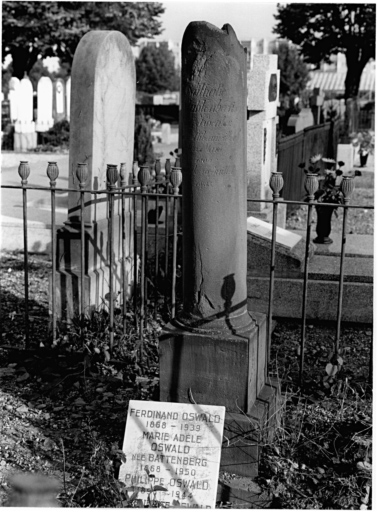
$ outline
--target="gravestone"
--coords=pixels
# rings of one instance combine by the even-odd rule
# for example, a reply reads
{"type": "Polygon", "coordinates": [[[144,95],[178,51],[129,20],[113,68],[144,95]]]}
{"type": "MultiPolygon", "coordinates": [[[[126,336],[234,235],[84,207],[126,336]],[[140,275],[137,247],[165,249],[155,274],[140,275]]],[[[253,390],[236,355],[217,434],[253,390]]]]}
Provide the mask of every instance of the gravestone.
{"type": "Polygon", "coordinates": [[[53,115],[55,123],[60,121],[66,118],[65,85],[64,79],[58,78],[53,84],[53,115]]]}
{"type": "Polygon", "coordinates": [[[33,90],[32,83],[26,75],[25,76],[20,83],[18,99],[19,100],[17,121],[15,123],[14,146],[14,151],[25,151],[36,148],[37,143],[37,135],[35,129],[35,124],[33,120],[33,90]]]}
{"type": "Polygon", "coordinates": [[[291,115],[288,121],[287,126],[287,133],[288,135],[296,133],[302,131],[306,128],[310,127],[314,125],[314,117],[312,112],[310,108],[302,108],[299,114],[295,114],[291,115]]]}
{"type": "Polygon", "coordinates": [[[312,96],[310,98],[310,105],[313,116],[314,121],[316,125],[320,124],[321,122],[322,107],[323,107],[325,96],[323,92],[320,88],[315,88],[314,87],[312,96]]]}
{"type": "Polygon", "coordinates": [[[52,115],[53,97],[53,87],[51,79],[48,77],[41,77],[38,82],[37,89],[37,111],[36,132],[46,132],[53,126],[54,122],[52,115]]]}
{"type": "Polygon", "coordinates": [[[246,61],[244,51],[231,26],[226,24],[221,30],[206,22],[191,22],[185,31],[182,44],[182,86],[183,250],[183,309],[166,329],[160,340],[160,397],[162,401],[207,403],[226,406],[225,436],[233,437],[233,444],[222,449],[221,469],[248,476],[256,474],[259,456],[259,440],[245,433],[251,431],[251,425],[265,426],[267,430],[274,424],[277,389],[267,383],[266,336],[266,316],[255,315],[247,310],[246,276],[247,268],[246,194],[247,190],[246,170],[247,106],[246,61]],[[240,435],[235,436],[236,424],[240,435]]]}
{"type": "MultiPolygon", "coordinates": [[[[277,66],[277,55],[253,55],[253,68],[247,74],[248,97],[247,146],[247,163],[248,199],[272,199],[272,193],[269,186],[270,174],[277,171],[277,145],[276,136],[278,119],[277,114],[277,107],[279,103],[279,94],[280,72],[277,66]]],[[[264,220],[272,221],[272,203],[248,202],[248,214],[264,220]]],[[[285,228],[286,216],[286,210],[285,205],[279,205],[278,212],[278,225],[285,228]]]]}
{"type": "Polygon", "coordinates": [[[169,123],[162,123],[161,129],[161,133],[162,143],[165,144],[170,144],[171,134],[171,127],[169,123]]]}
{"type": "Polygon", "coordinates": [[[119,478],[131,494],[138,489],[138,498],[142,499],[144,505],[148,505],[148,496],[170,507],[215,508],[225,411],[225,407],[193,404],[170,404],[159,402],[130,400],[122,450],[127,460],[120,466],[119,478]],[[151,492],[151,487],[156,490],[151,492]]]}
{"type": "MultiPolygon", "coordinates": [[[[135,69],[134,60],[128,40],[124,35],[116,31],[90,31],[82,38],[76,50],[72,70],[71,107],[70,120],[69,187],[79,189],[76,174],[77,163],[87,163],[89,174],[84,188],[97,190],[106,188],[106,175],[107,163],[124,164],[127,183],[132,170],[133,156],[135,104],[135,69]]],[[[109,290],[108,241],[108,220],[107,197],[103,193],[96,196],[86,193],[85,198],[84,218],[85,222],[86,267],[85,274],[85,300],[87,307],[99,306],[105,298],[109,290]]],[[[77,310],[79,302],[79,287],[81,267],[80,250],[80,192],[68,192],[68,218],[64,228],[58,231],[58,254],[57,259],[59,263],[58,312],[60,316],[71,318],[77,310]]],[[[114,218],[114,271],[115,280],[114,293],[118,292],[121,285],[122,251],[121,214],[120,201],[116,198],[114,218]]],[[[127,275],[132,276],[129,254],[132,249],[132,215],[130,203],[126,198],[126,232],[125,237],[127,246],[126,265],[127,275]]]]}
{"type": "Polygon", "coordinates": [[[68,121],[70,121],[70,114],[71,94],[71,77],[69,77],[65,84],[66,96],[66,116],[68,121]]]}
{"type": "Polygon", "coordinates": [[[9,82],[9,91],[8,96],[10,104],[10,114],[11,122],[14,123],[17,121],[18,117],[19,100],[20,80],[16,77],[12,77],[9,82]]]}

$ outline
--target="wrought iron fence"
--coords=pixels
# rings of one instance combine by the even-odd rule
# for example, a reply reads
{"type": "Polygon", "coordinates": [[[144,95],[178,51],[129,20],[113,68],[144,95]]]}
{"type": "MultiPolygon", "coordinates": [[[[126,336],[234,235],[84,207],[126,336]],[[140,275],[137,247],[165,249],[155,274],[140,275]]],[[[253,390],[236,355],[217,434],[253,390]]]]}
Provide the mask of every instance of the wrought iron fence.
{"type": "MultiPolygon", "coordinates": [[[[5,189],[18,189],[22,190],[23,208],[24,271],[24,319],[25,349],[29,344],[29,306],[28,219],[27,194],[29,190],[51,192],[51,256],[52,264],[51,283],[51,317],[52,321],[51,342],[55,340],[57,333],[56,281],[57,261],[55,192],[80,192],[80,238],[81,266],[79,315],[83,318],[87,308],[85,301],[85,282],[86,256],[84,211],[88,203],[84,195],[105,195],[107,202],[109,241],[108,253],[109,275],[109,344],[112,349],[114,341],[114,328],[113,239],[115,203],[120,202],[122,233],[122,269],[121,273],[122,307],[122,329],[126,334],[127,320],[126,308],[127,282],[125,267],[126,253],[125,202],[128,197],[132,201],[133,221],[133,276],[134,288],[132,300],[134,311],[134,321],[140,337],[140,356],[143,357],[143,346],[146,324],[147,282],[154,279],[154,310],[155,318],[158,299],[159,266],[162,266],[163,281],[170,281],[170,290],[164,289],[164,301],[168,308],[170,319],[174,319],[177,312],[177,283],[178,269],[181,265],[178,252],[181,229],[179,216],[182,195],[178,192],[182,181],[180,162],[177,158],[174,167],[168,159],[162,174],[160,159],[156,161],[154,166],[133,164],[131,183],[127,184],[125,166],[121,164],[119,172],[116,165],[107,165],[107,188],[103,190],[93,190],[84,188],[89,174],[86,163],[77,164],[76,172],[79,188],[58,188],[59,169],[55,162],[49,162],[47,169],[47,175],[50,181],[49,187],[29,186],[30,167],[27,162],[20,162],[18,171],[21,179],[21,185],[1,185],[5,189]],[[147,267],[152,270],[148,276],[147,267]],[[159,223],[161,215],[163,220],[159,223]]],[[[299,362],[299,381],[302,382],[303,376],[307,313],[311,222],[312,214],[315,205],[314,194],[318,187],[317,175],[307,174],[304,184],[308,201],[296,201],[284,200],[279,196],[285,183],[281,171],[271,174],[270,185],[273,200],[264,199],[263,203],[273,203],[268,312],[267,319],[268,347],[270,342],[273,315],[278,208],[280,204],[303,206],[307,207],[307,219],[303,281],[301,340],[299,362]]],[[[343,211],[342,238],[340,260],[339,283],[335,344],[336,354],[340,346],[340,340],[348,211],[353,208],[373,209],[373,206],[358,206],[349,204],[354,185],[353,178],[344,176],[340,187],[344,197],[344,204],[337,204],[343,211]]],[[[325,207],[334,208],[335,204],[321,203],[325,207]]],[[[259,199],[247,199],[247,202],[259,202],[259,199]]]]}

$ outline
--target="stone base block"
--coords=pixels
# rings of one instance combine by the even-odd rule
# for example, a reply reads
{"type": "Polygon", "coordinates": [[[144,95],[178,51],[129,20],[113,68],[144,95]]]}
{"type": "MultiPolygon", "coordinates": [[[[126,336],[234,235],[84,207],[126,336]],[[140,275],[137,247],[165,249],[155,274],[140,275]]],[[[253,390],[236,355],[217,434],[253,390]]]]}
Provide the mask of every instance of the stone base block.
{"type": "MultiPolygon", "coordinates": [[[[56,277],[56,297],[57,317],[68,322],[74,317],[79,314],[79,306],[81,302],[81,273],[62,269],[57,272],[56,277]]],[[[109,267],[104,267],[91,271],[85,275],[85,301],[86,307],[85,314],[89,314],[92,310],[100,308],[102,305],[109,306],[109,267]]],[[[117,296],[116,304],[119,305],[123,303],[121,274],[122,270],[122,264],[119,260],[113,269],[114,283],[113,293],[117,296]]],[[[132,295],[133,281],[133,269],[129,263],[126,268],[127,295],[126,299],[132,295]]],[[[50,313],[51,311],[51,277],[50,279],[50,313]]]]}
{"type": "Polygon", "coordinates": [[[249,477],[254,477],[258,475],[258,470],[262,447],[266,443],[270,443],[273,441],[275,429],[278,425],[280,421],[280,410],[281,396],[278,380],[272,380],[265,383],[248,415],[239,413],[234,413],[226,412],[224,431],[224,438],[221,457],[220,470],[239,475],[249,477]]]}
{"type": "Polygon", "coordinates": [[[343,161],[345,164],[345,169],[352,169],[354,164],[354,147],[350,143],[348,144],[338,144],[337,149],[337,161],[343,161]]]}
{"type": "Polygon", "coordinates": [[[159,341],[160,363],[160,401],[189,403],[191,395],[197,403],[213,405],[224,405],[229,412],[252,412],[257,396],[260,392],[266,380],[266,315],[254,315],[250,313],[254,321],[250,331],[239,336],[226,332],[223,336],[184,331],[172,324],[167,326],[159,341]]]}

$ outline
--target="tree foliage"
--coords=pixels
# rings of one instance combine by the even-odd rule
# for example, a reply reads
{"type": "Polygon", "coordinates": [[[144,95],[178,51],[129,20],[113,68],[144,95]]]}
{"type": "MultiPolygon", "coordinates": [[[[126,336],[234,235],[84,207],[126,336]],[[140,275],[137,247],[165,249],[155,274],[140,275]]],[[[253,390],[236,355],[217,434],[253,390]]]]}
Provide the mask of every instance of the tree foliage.
{"type": "Polygon", "coordinates": [[[158,46],[154,45],[148,45],[142,48],[140,55],[136,62],[137,90],[149,93],[155,93],[162,92],[167,90],[172,91],[179,91],[180,81],[179,73],[175,67],[174,57],[173,53],[169,50],[167,43],[162,43],[158,46]]]}
{"type": "Polygon", "coordinates": [[[13,74],[21,79],[25,72],[29,73],[38,58],[57,57],[63,62],[71,63],[77,46],[83,35],[91,30],[117,30],[125,34],[131,44],[135,44],[141,37],[152,37],[161,33],[161,23],[158,18],[164,11],[162,4],[155,2],[74,2],[64,1],[60,2],[38,1],[3,1],[2,6],[2,51],[3,59],[11,54],[13,62],[13,74]]]}
{"type": "Polygon", "coordinates": [[[273,50],[278,57],[278,68],[280,71],[280,93],[285,96],[299,96],[304,89],[309,78],[309,71],[307,66],[300,55],[298,51],[294,46],[290,45],[286,42],[280,42],[277,49],[273,50]]]}
{"type": "Polygon", "coordinates": [[[274,29],[274,32],[298,45],[306,62],[318,64],[323,61],[330,62],[330,56],[339,52],[345,53],[347,65],[347,72],[345,84],[345,99],[357,97],[362,70],[370,59],[375,57],[375,41],[376,7],[373,3],[362,4],[342,3],[329,4],[315,3],[292,3],[283,5],[278,3],[278,14],[274,16],[278,22],[274,29]]]}

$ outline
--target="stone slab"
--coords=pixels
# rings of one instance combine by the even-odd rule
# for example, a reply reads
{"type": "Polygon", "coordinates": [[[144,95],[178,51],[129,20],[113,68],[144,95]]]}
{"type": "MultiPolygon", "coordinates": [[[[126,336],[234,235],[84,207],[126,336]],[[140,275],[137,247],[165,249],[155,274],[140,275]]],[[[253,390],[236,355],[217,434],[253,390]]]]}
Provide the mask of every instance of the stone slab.
{"type": "Polygon", "coordinates": [[[157,489],[155,499],[171,507],[178,505],[173,501],[178,500],[180,506],[195,508],[215,508],[225,413],[225,407],[194,404],[184,404],[131,400],[129,405],[124,440],[122,449],[126,456],[126,461],[120,467],[119,478],[131,492],[139,490],[138,498],[142,499],[146,505],[151,486],[161,486],[163,489],[157,489]]]}
{"type": "MultiPolygon", "coordinates": [[[[373,323],[373,287],[372,283],[345,282],[343,288],[343,304],[341,320],[346,322],[367,323],[373,323]]],[[[339,287],[338,281],[309,280],[306,316],[307,320],[326,320],[335,321],[337,317],[337,310],[339,287]]],[[[300,319],[302,311],[303,279],[276,278],[274,286],[273,317],[300,319]]],[[[248,276],[247,280],[248,296],[248,308],[267,314],[269,293],[269,277],[248,276]]]]}
{"type": "MultiPolygon", "coordinates": [[[[247,203],[247,217],[251,216],[258,219],[262,220],[268,223],[272,223],[273,212],[272,203],[265,203],[265,207],[260,209],[255,209],[254,203],[247,203]]],[[[286,226],[287,208],[286,204],[280,204],[277,210],[277,223],[278,227],[285,229],[286,226]]]]}
{"type": "MultiPolygon", "coordinates": [[[[271,258],[271,248],[272,226],[271,224],[253,217],[248,217],[247,222],[247,271],[248,275],[262,276],[266,276],[270,275],[271,258]]],[[[299,277],[303,271],[305,255],[305,241],[301,236],[287,230],[277,227],[275,262],[275,269],[280,276],[291,277],[299,277]]],[[[314,244],[310,243],[309,254],[310,261],[314,252],[314,244]]]]}
{"type": "Polygon", "coordinates": [[[223,405],[231,412],[243,412],[247,413],[252,410],[255,401],[265,381],[266,375],[266,320],[265,315],[255,315],[251,313],[254,325],[251,330],[240,334],[207,334],[185,331],[171,324],[166,327],[159,341],[160,379],[160,401],[190,402],[190,394],[196,402],[223,405]]]}
{"type": "MultiPolygon", "coordinates": [[[[374,253],[374,235],[347,234],[346,241],[345,255],[349,257],[373,257],[374,253]]],[[[331,235],[333,242],[332,244],[314,244],[315,250],[315,254],[320,255],[340,255],[341,253],[342,234],[337,232],[332,232],[331,235]]],[[[293,230],[294,233],[304,237],[306,236],[306,232],[302,230],[293,230]]],[[[316,237],[316,233],[314,231],[311,236],[312,239],[316,237]]]]}
{"type": "MultiPolygon", "coordinates": [[[[315,255],[309,264],[309,278],[314,280],[339,281],[340,275],[340,257],[334,256],[315,255]]],[[[374,263],[373,258],[369,258],[345,257],[344,262],[344,282],[373,283],[374,263]]]]}

